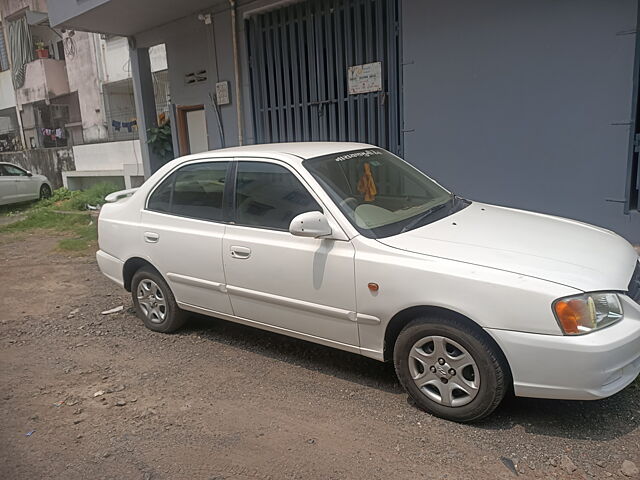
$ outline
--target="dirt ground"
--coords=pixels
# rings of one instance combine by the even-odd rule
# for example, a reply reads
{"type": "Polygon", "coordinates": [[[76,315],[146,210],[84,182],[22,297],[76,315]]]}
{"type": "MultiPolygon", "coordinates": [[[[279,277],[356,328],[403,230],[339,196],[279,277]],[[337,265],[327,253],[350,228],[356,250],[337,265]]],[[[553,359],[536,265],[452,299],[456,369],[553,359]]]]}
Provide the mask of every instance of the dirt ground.
{"type": "MultiPolygon", "coordinates": [[[[58,239],[43,234],[0,235],[0,479],[75,479],[96,478],[139,479],[395,479],[630,478],[621,471],[625,460],[640,465],[640,388],[636,384],[610,399],[594,402],[567,402],[509,398],[494,415],[477,425],[460,425],[434,418],[411,405],[395,378],[392,366],[316,345],[217,320],[196,317],[177,335],[150,333],[132,313],[130,296],[100,274],[92,256],[69,256],[54,250],[58,239]],[[123,312],[104,316],[99,312],[124,304],[123,312]]],[[[625,472],[634,477],[633,465],[625,462],[625,472]]]]}

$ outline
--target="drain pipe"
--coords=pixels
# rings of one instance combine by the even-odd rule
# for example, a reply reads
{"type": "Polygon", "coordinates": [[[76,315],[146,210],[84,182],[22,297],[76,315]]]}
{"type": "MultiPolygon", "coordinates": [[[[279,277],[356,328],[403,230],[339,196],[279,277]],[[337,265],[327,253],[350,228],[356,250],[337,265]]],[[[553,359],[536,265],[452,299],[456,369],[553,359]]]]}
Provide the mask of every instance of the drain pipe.
{"type": "Polygon", "coordinates": [[[242,108],[242,104],[239,66],[237,33],[236,10],[236,0],[229,0],[231,11],[232,33],[232,43],[234,67],[235,83],[236,110],[237,118],[238,140],[238,145],[243,145],[243,129],[242,108]]]}

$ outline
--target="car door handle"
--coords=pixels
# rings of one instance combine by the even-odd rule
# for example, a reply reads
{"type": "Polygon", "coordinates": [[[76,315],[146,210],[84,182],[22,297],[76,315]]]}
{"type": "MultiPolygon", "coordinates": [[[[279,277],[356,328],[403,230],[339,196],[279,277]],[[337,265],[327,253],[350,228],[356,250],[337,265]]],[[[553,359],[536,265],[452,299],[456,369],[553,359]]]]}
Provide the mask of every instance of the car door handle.
{"type": "Polygon", "coordinates": [[[245,259],[250,257],[251,253],[251,252],[250,248],[246,247],[238,246],[231,246],[230,248],[232,257],[238,259],[245,259]]]}
{"type": "Polygon", "coordinates": [[[144,237],[146,242],[151,243],[157,243],[159,240],[159,234],[158,234],[154,232],[144,232],[144,237]]]}

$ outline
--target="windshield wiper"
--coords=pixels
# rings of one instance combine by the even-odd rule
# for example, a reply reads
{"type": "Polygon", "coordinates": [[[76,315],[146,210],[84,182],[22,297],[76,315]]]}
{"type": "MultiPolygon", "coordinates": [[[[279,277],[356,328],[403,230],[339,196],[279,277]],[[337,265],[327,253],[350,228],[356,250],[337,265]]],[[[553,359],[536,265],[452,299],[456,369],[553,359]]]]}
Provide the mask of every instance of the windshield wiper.
{"type": "Polygon", "coordinates": [[[411,229],[420,223],[426,218],[435,212],[440,210],[450,203],[450,201],[445,202],[430,208],[406,225],[403,228],[400,233],[403,233],[411,229]]]}

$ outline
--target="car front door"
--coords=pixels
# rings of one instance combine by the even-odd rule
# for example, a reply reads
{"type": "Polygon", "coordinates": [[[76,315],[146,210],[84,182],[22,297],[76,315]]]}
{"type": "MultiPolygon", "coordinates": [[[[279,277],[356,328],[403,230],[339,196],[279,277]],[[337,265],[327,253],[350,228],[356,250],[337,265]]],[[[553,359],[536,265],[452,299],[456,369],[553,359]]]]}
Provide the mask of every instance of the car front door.
{"type": "Polygon", "coordinates": [[[354,247],[347,241],[298,237],[288,233],[289,224],[296,215],[310,211],[324,211],[300,178],[286,166],[275,161],[238,159],[234,194],[232,222],[226,229],[223,244],[223,257],[227,286],[235,316],[312,337],[330,344],[340,343],[345,348],[357,351],[358,337],[354,284],[354,247]]]}
{"type": "Polygon", "coordinates": [[[199,161],[181,167],[170,174],[154,189],[147,200],[146,208],[141,212],[141,225],[140,234],[147,257],[169,283],[178,303],[188,308],[197,307],[213,312],[232,314],[231,304],[225,289],[225,281],[221,255],[224,230],[223,215],[223,198],[229,161],[199,161]]]}
{"type": "Polygon", "coordinates": [[[38,197],[37,193],[37,187],[34,187],[35,181],[27,173],[27,171],[14,165],[4,164],[5,170],[13,179],[16,187],[15,200],[17,202],[25,201],[34,199],[38,197]]]}
{"type": "Polygon", "coordinates": [[[20,200],[16,199],[17,194],[16,177],[12,175],[5,169],[6,165],[0,164],[0,205],[9,204],[20,200]]]}

